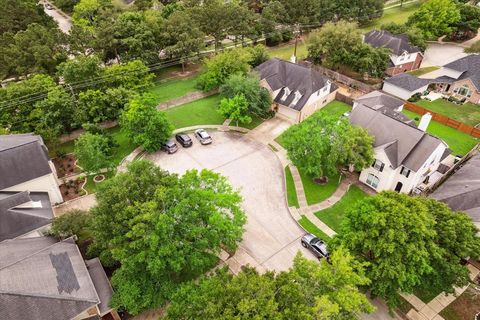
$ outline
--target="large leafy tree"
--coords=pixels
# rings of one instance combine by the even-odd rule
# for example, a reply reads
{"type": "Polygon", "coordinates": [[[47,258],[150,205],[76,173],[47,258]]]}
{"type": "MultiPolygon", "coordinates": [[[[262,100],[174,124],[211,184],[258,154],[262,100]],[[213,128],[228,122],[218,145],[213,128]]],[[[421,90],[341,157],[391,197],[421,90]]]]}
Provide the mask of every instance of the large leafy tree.
{"type": "Polygon", "coordinates": [[[261,116],[265,116],[268,112],[272,103],[270,95],[266,89],[260,86],[258,77],[254,75],[249,75],[247,76],[239,74],[234,74],[227,79],[225,83],[221,88],[222,95],[228,98],[233,98],[238,95],[244,96],[247,102],[248,112],[261,116]]]}
{"type": "Polygon", "coordinates": [[[342,231],[336,239],[335,243],[344,245],[361,260],[369,263],[366,274],[372,281],[370,286],[372,293],[385,299],[390,307],[396,307],[400,291],[410,293],[417,287],[424,285],[430,289],[433,287],[452,292],[454,286],[464,286],[468,281],[468,271],[460,263],[461,258],[468,256],[477,257],[480,252],[480,240],[476,235],[477,230],[467,216],[463,213],[453,212],[445,205],[431,199],[409,196],[392,192],[384,192],[374,197],[370,197],[356,204],[346,212],[346,220],[342,231]]]}
{"type": "Polygon", "coordinates": [[[366,133],[364,129],[352,127],[345,118],[339,119],[324,112],[320,111],[315,113],[301,123],[291,127],[284,133],[284,143],[289,157],[293,164],[301,169],[310,175],[315,177],[331,175],[337,173],[337,165],[352,165],[355,169],[360,170],[369,165],[373,160],[373,138],[366,133]]]}
{"type": "Polygon", "coordinates": [[[181,282],[195,278],[215,265],[221,246],[233,251],[241,239],[246,216],[241,208],[241,197],[227,182],[225,178],[210,171],[189,171],[180,178],[163,171],[150,162],[136,161],[129,165],[127,172],[118,175],[104,183],[97,194],[97,206],[92,209],[92,230],[97,251],[106,264],[118,263],[121,267],[113,274],[114,296],[111,304],[116,307],[122,307],[134,314],[146,309],[158,306],[171,296],[181,282]]]}
{"type": "Polygon", "coordinates": [[[359,292],[358,287],[369,283],[363,272],[364,265],[357,263],[346,250],[340,248],[332,254],[331,265],[325,262],[319,263],[307,260],[298,254],[291,269],[276,275],[272,273],[260,274],[253,268],[246,267],[236,276],[231,275],[224,268],[211,277],[204,277],[200,281],[188,283],[178,290],[167,309],[166,319],[277,319],[281,320],[320,319],[358,319],[358,315],[362,312],[370,313],[374,310],[363,293],[359,292]]]}
{"type": "Polygon", "coordinates": [[[121,116],[120,122],[121,124],[122,130],[124,130],[131,141],[138,145],[141,145],[146,151],[151,152],[159,150],[161,146],[172,134],[173,127],[168,120],[164,112],[158,112],[156,109],[156,104],[153,98],[147,94],[143,96],[134,98],[129,103],[126,109],[121,116]]]}
{"type": "Polygon", "coordinates": [[[101,76],[102,74],[101,60],[96,56],[80,56],[75,59],[69,60],[61,64],[57,68],[57,75],[62,77],[65,82],[69,84],[74,84],[82,85],[87,83],[101,76]]]}
{"type": "Polygon", "coordinates": [[[98,173],[101,169],[108,168],[112,166],[111,158],[112,152],[108,138],[100,134],[93,134],[88,132],[83,134],[77,139],[75,141],[74,151],[77,158],[79,166],[83,168],[85,172],[94,173],[98,173]]]}
{"type": "Polygon", "coordinates": [[[456,32],[470,32],[476,34],[480,26],[480,7],[468,4],[460,4],[459,2],[458,6],[460,11],[460,17],[459,21],[451,25],[456,32]]]}
{"type": "Polygon", "coordinates": [[[198,82],[199,86],[205,91],[209,91],[222,85],[232,74],[241,74],[245,75],[250,69],[249,60],[250,62],[251,57],[247,50],[243,49],[232,49],[218,54],[208,59],[205,60],[204,71],[200,76],[198,82]]]}
{"type": "Polygon", "coordinates": [[[375,48],[368,44],[363,43],[352,50],[352,52],[349,63],[355,71],[372,76],[381,78],[383,75],[389,64],[390,59],[389,59],[391,51],[385,48],[375,48]]]}
{"type": "Polygon", "coordinates": [[[239,122],[246,124],[251,122],[252,120],[248,113],[248,103],[244,95],[237,95],[232,98],[223,98],[220,102],[219,106],[218,111],[222,116],[235,122],[238,127],[239,122]]]}
{"type": "Polygon", "coordinates": [[[383,13],[384,1],[382,0],[368,0],[364,1],[350,0],[334,0],[332,6],[333,4],[333,12],[338,19],[353,20],[357,21],[361,24],[366,23],[374,19],[381,17],[383,13]]]}
{"type": "Polygon", "coordinates": [[[204,45],[204,35],[195,24],[192,18],[184,11],[177,11],[169,16],[168,20],[166,20],[162,30],[162,41],[164,42],[165,46],[164,50],[170,58],[179,58],[182,64],[182,70],[193,54],[198,53],[204,45]]]}
{"type": "Polygon", "coordinates": [[[24,30],[32,23],[38,23],[43,25],[47,25],[51,27],[55,27],[55,23],[44,13],[42,5],[38,4],[38,2],[34,0],[2,0],[2,10],[0,10],[0,34],[3,34],[7,32],[15,33],[19,31],[24,30]]]}
{"type": "Polygon", "coordinates": [[[449,33],[454,29],[450,26],[456,23],[461,19],[460,11],[454,0],[428,0],[420,6],[420,8],[412,15],[408,18],[408,25],[414,26],[422,30],[425,35],[428,39],[433,39],[449,33]]]}
{"type": "Polygon", "coordinates": [[[386,30],[394,34],[407,34],[409,39],[410,43],[420,48],[422,52],[426,50],[427,45],[425,36],[421,30],[415,27],[409,26],[405,24],[398,24],[394,22],[382,25],[381,29],[386,30]]]}

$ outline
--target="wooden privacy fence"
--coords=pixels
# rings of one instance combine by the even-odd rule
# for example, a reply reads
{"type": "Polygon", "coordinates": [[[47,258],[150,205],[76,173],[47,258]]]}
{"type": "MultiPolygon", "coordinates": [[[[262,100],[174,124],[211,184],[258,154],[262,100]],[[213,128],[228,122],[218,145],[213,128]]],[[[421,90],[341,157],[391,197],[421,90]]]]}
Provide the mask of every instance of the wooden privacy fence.
{"type": "Polygon", "coordinates": [[[338,91],[336,93],[335,99],[350,105],[353,106],[354,102],[354,99],[351,97],[347,96],[343,94],[338,91]]]}
{"type": "Polygon", "coordinates": [[[474,127],[461,122],[450,118],[444,115],[437,113],[425,108],[415,104],[407,101],[403,107],[408,110],[416,113],[420,115],[423,115],[429,112],[432,116],[432,120],[433,120],[467,134],[472,136],[476,138],[480,138],[480,129],[474,127]]]}
{"type": "Polygon", "coordinates": [[[313,65],[312,68],[322,74],[330,78],[331,79],[348,86],[355,88],[364,93],[369,93],[376,90],[380,88],[380,85],[373,86],[351,78],[345,75],[335,71],[317,65],[313,65]]]}

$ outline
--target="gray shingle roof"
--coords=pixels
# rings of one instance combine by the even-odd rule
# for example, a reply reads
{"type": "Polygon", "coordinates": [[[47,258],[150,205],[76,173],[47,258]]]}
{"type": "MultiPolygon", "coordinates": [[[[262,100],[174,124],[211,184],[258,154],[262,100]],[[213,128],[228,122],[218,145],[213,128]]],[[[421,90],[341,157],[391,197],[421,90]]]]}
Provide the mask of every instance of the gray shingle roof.
{"type": "Polygon", "coordinates": [[[433,81],[430,79],[422,79],[411,75],[407,73],[402,73],[400,74],[384,80],[384,82],[389,83],[409,91],[413,91],[421,88],[431,83],[433,81]]]}
{"type": "Polygon", "coordinates": [[[463,73],[458,80],[470,79],[479,92],[480,90],[480,55],[476,54],[472,54],[462,58],[445,65],[444,68],[452,69],[459,72],[463,72],[463,73]]]}
{"type": "Polygon", "coordinates": [[[112,288],[99,259],[97,258],[86,261],[87,268],[101,302],[98,306],[100,311],[101,315],[103,315],[111,310],[109,303],[113,294],[112,288]]]}
{"type": "Polygon", "coordinates": [[[47,150],[40,136],[28,134],[23,134],[19,135],[0,135],[0,190],[46,175],[52,172],[48,162],[49,160],[47,150]]]}
{"type": "Polygon", "coordinates": [[[53,210],[52,210],[48,193],[44,192],[6,192],[4,191],[0,193],[0,241],[17,237],[46,225],[50,223],[53,217],[53,210]]]}
{"type": "Polygon", "coordinates": [[[359,97],[355,101],[362,104],[375,110],[384,109],[393,110],[393,111],[397,110],[403,106],[405,102],[400,99],[387,94],[376,90],[359,97]]]}
{"type": "Polygon", "coordinates": [[[380,47],[391,49],[392,53],[398,56],[405,52],[410,53],[422,52],[419,48],[410,44],[408,36],[406,34],[394,35],[389,32],[385,30],[372,30],[364,35],[364,42],[367,43],[376,48],[382,48],[380,47]]]}
{"type": "MultiPolygon", "coordinates": [[[[300,111],[304,106],[312,94],[316,92],[325,86],[329,80],[328,78],[315,71],[310,68],[275,58],[273,58],[256,67],[255,70],[259,73],[260,79],[264,79],[269,84],[270,88],[274,91],[281,89],[279,93],[272,99],[276,102],[296,110],[300,111]],[[294,99],[296,90],[300,92],[302,96],[295,105],[290,105],[294,99]],[[290,92],[289,96],[283,102],[281,99],[284,94],[284,89],[285,87],[289,88],[290,92]]],[[[336,91],[337,87],[332,82],[330,92],[336,91]]]]}
{"type": "MultiPolygon", "coordinates": [[[[85,310],[100,303],[100,299],[90,273],[75,243],[70,239],[52,244],[43,237],[39,238],[16,239],[0,242],[0,261],[7,259],[8,263],[2,262],[0,269],[0,319],[4,320],[17,319],[41,320],[48,319],[55,320],[71,319],[85,310]],[[26,248],[34,241],[38,241],[34,248],[26,248]],[[14,251],[15,259],[10,258],[14,251]]],[[[95,267],[96,272],[100,272],[101,264],[95,267]]],[[[108,306],[108,301],[101,301],[108,306]]]]}
{"type": "Polygon", "coordinates": [[[416,172],[425,162],[431,154],[440,144],[445,144],[440,140],[430,135],[415,127],[400,121],[362,105],[358,105],[351,113],[349,118],[351,123],[367,129],[370,135],[375,137],[374,147],[383,147],[393,167],[397,168],[402,165],[416,172]]]}
{"type": "Polygon", "coordinates": [[[454,173],[437,189],[430,196],[445,203],[453,210],[466,212],[476,224],[480,223],[480,155],[477,154],[470,159],[459,169],[454,173]]]}

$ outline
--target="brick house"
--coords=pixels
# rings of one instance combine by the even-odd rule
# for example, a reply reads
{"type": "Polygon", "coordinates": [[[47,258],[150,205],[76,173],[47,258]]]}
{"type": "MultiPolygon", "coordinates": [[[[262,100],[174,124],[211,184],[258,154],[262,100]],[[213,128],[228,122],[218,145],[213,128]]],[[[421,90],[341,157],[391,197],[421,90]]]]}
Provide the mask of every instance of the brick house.
{"type": "Polygon", "coordinates": [[[387,75],[392,76],[409,71],[415,70],[419,68],[423,59],[423,54],[419,48],[410,44],[408,37],[406,34],[394,35],[385,30],[373,30],[363,35],[363,42],[369,44],[375,48],[386,48],[391,50],[389,65],[386,71],[387,75]]]}

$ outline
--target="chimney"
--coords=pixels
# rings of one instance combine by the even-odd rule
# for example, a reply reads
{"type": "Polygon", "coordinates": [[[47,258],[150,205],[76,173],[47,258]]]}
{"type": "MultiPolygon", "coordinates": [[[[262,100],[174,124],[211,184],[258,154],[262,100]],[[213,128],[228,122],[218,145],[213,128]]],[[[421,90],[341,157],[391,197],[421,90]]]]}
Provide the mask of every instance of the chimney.
{"type": "Polygon", "coordinates": [[[422,116],[418,125],[418,128],[423,131],[426,131],[430,122],[432,118],[432,115],[429,113],[427,113],[422,116]]]}

